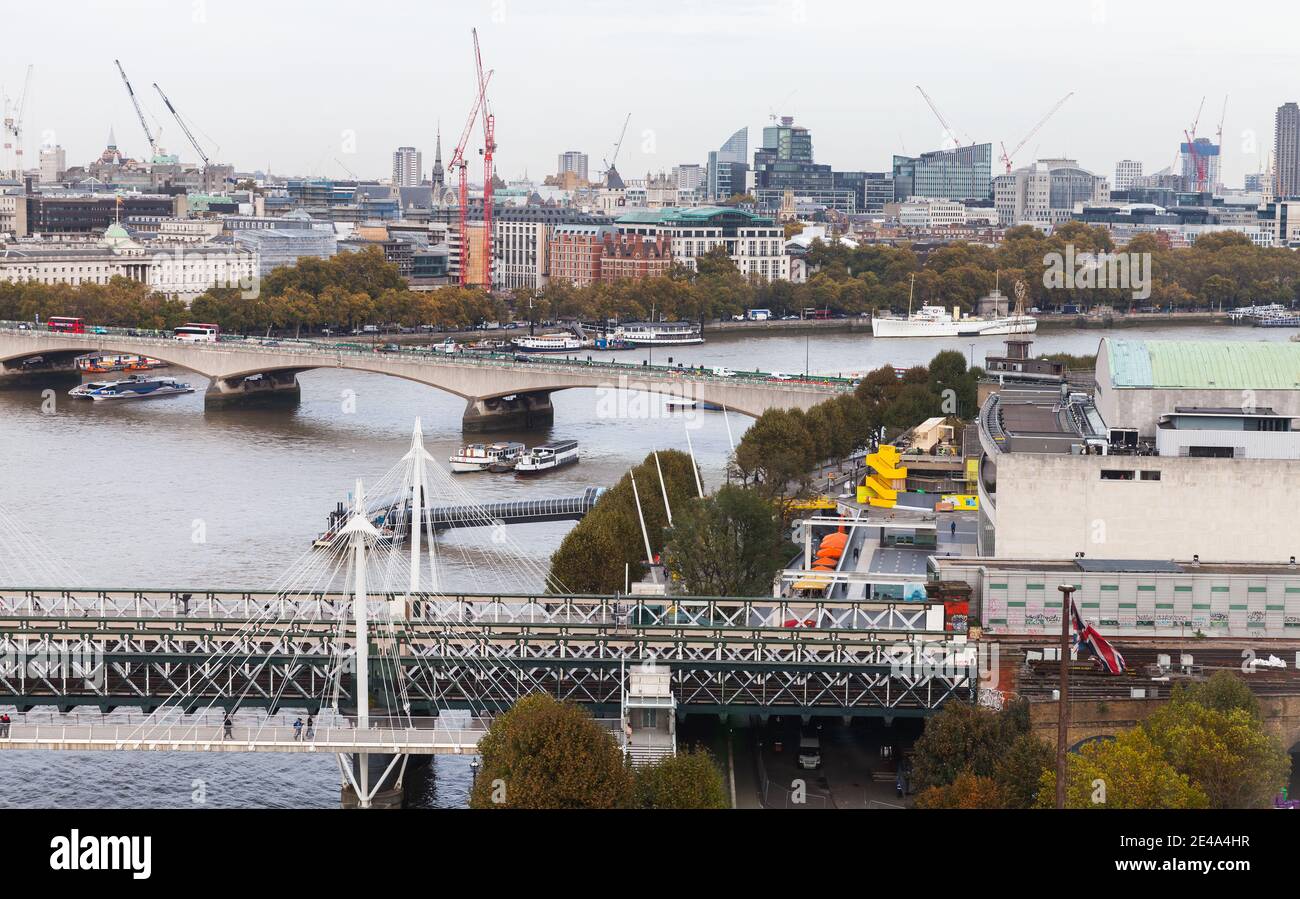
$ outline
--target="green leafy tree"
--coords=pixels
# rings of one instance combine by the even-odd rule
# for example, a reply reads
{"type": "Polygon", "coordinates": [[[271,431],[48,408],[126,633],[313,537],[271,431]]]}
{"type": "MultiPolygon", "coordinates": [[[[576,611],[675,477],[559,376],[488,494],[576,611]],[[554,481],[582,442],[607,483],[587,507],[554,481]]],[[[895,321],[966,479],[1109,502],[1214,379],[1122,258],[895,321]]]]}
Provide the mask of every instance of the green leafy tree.
{"type": "Polygon", "coordinates": [[[995,763],[993,778],[997,785],[1005,807],[1022,809],[1034,807],[1043,772],[1055,767],[1055,748],[1032,733],[1025,731],[1016,736],[1005,752],[995,763]]]}
{"type": "Polygon", "coordinates": [[[751,596],[769,594],[773,577],[789,558],[794,549],[784,537],[781,519],[771,502],[752,491],[735,485],[726,485],[709,497],[693,499],[677,513],[665,547],[664,562],[688,594],[711,596],[751,596]]]}
{"type": "Polygon", "coordinates": [[[517,701],[509,710],[496,718],[478,745],[482,763],[470,795],[471,808],[574,809],[606,809],[630,807],[634,797],[634,779],[614,738],[577,705],[559,702],[546,694],[533,693],[517,701]]]}
{"type": "Polygon", "coordinates": [[[1028,714],[1022,703],[1017,703],[1000,713],[979,706],[956,702],[946,704],[940,712],[927,720],[925,730],[914,746],[914,782],[920,789],[952,784],[965,771],[981,777],[993,778],[998,772],[999,761],[1006,755],[1019,736],[1028,732],[1028,714]]]}
{"type": "Polygon", "coordinates": [[[798,493],[806,486],[810,469],[816,462],[814,441],[808,430],[803,414],[796,410],[767,410],[753,423],[736,449],[733,466],[735,472],[748,484],[752,482],[765,497],[782,500],[798,493]]]}
{"type": "Polygon", "coordinates": [[[653,809],[729,809],[730,804],[720,771],[712,756],[705,750],[683,752],[635,770],[635,805],[640,808],[653,809]]]}
{"type": "MultiPolygon", "coordinates": [[[[613,594],[624,589],[625,573],[629,571],[632,581],[639,581],[647,571],[644,544],[632,482],[635,478],[652,550],[659,554],[664,545],[667,516],[655,460],[652,454],[602,495],[594,507],[566,536],[552,556],[550,572],[551,588],[564,592],[613,594]]],[[[658,455],[670,506],[675,510],[684,509],[697,492],[693,463],[689,455],[678,451],[660,451],[658,455]]]]}
{"type": "Polygon", "coordinates": [[[1264,731],[1257,700],[1241,678],[1221,670],[1209,682],[1176,690],[1170,701],[1143,721],[1143,728],[1167,761],[1207,795],[1212,808],[1266,808],[1277,791],[1289,780],[1291,760],[1279,741],[1264,731]]]}
{"type": "MultiPolygon", "coordinates": [[[[1209,800],[1203,791],[1165,760],[1160,750],[1141,727],[1122,732],[1114,741],[1090,743],[1068,757],[1067,765],[1066,807],[1074,809],[1093,808],[1129,809],[1184,809],[1209,807],[1209,800]]],[[[1056,772],[1054,766],[1042,773],[1037,801],[1038,808],[1055,808],[1056,772]]]]}

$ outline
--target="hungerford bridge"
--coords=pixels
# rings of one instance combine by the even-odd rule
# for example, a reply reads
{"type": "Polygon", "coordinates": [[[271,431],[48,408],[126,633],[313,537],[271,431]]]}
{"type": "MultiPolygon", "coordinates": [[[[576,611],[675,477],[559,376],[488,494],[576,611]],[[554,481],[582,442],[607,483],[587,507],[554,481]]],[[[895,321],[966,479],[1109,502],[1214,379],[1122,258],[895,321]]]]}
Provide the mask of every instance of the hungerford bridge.
{"type": "Polygon", "coordinates": [[[376,352],[376,347],[359,343],[332,344],[302,340],[223,339],[216,343],[197,343],[97,327],[105,333],[64,334],[13,322],[0,322],[0,383],[37,380],[44,375],[75,372],[75,357],[94,352],[141,354],[196,372],[211,380],[204,399],[208,407],[275,397],[295,399],[301,394],[296,375],[312,369],[333,368],[385,374],[432,386],[466,399],[463,427],[470,432],[545,427],[553,422],[552,392],[573,388],[627,389],[669,395],[711,404],[754,417],[770,409],[809,408],[828,397],[852,389],[852,381],[841,378],[780,379],[761,372],[718,375],[708,370],[571,359],[517,360],[514,355],[465,352],[448,354],[419,348],[399,348],[391,352],[376,352]]]}
{"type": "MultiPolygon", "coordinates": [[[[977,700],[980,667],[965,639],[945,633],[941,604],[764,597],[680,597],[661,594],[578,595],[506,545],[495,565],[547,584],[545,592],[484,594],[443,591],[438,583],[453,547],[439,548],[433,524],[395,535],[377,529],[367,515],[363,487],[357,483],[352,514],[326,548],[308,553],[270,590],[0,589],[0,705],[16,705],[20,715],[0,749],[270,751],[337,753],[345,791],[364,806],[401,783],[408,756],[473,752],[491,717],[533,691],[582,704],[606,722],[634,762],[656,736],[636,710],[656,709],[662,714],[772,715],[923,716],[947,702],[977,700]],[[649,665],[665,687],[658,695],[636,703],[628,687],[649,665]],[[279,711],[314,715],[317,723],[305,735],[270,720],[279,711]],[[32,724],[44,707],[51,720],[32,724]]],[[[410,453],[376,485],[389,492],[405,491],[423,512],[429,496],[462,490],[424,450],[417,422],[410,453]]]]}

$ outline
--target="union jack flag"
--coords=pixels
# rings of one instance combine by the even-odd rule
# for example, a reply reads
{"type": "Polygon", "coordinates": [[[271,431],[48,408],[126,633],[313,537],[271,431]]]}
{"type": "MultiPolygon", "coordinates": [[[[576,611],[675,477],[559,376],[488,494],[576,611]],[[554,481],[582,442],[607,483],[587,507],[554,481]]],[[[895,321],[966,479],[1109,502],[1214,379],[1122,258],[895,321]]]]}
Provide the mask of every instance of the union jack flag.
{"type": "Polygon", "coordinates": [[[1074,634],[1074,640],[1079,656],[1091,655],[1099,660],[1108,673],[1116,675],[1120,674],[1126,669],[1123,655],[1116,649],[1091,625],[1084,620],[1079,611],[1077,604],[1071,596],[1070,611],[1074,634]]]}

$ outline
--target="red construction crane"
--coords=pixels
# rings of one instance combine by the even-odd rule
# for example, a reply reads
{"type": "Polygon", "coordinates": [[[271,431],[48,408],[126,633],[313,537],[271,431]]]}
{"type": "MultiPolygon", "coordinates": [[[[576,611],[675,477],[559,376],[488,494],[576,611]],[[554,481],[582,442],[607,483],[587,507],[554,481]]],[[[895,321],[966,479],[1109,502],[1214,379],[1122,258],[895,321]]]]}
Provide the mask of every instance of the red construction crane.
{"type": "Polygon", "coordinates": [[[468,185],[467,164],[464,154],[473,126],[485,97],[486,87],[492,76],[492,71],[488,71],[480,84],[480,88],[448,167],[459,172],[458,198],[459,202],[459,222],[461,246],[460,251],[460,282],[462,286],[468,286],[470,269],[469,240],[467,224],[468,185]]]}
{"type": "Polygon", "coordinates": [[[472,32],[480,96],[480,101],[484,138],[483,156],[484,160],[484,230],[485,274],[488,290],[492,290],[493,282],[492,274],[494,257],[493,248],[493,195],[495,136],[495,122],[487,97],[487,79],[484,72],[476,27],[472,32]]]}

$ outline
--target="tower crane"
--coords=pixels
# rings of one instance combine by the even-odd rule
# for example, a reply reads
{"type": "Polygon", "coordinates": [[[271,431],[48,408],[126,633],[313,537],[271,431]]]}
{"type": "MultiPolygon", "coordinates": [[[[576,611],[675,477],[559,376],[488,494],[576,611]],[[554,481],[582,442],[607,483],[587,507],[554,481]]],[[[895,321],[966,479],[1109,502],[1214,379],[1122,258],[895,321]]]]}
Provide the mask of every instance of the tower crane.
{"type": "MultiPolygon", "coordinates": [[[[495,118],[491,111],[487,95],[487,80],[484,72],[476,27],[472,31],[476,66],[479,89],[484,141],[483,155],[484,159],[484,234],[485,274],[487,289],[491,290],[493,286],[492,272],[494,259],[493,240],[494,152],[496,148],[495,135],[495,118]]],[[[465,211],[462,204],[462,216],[465,211]]]]}
{"type": "Polygon", "coordinates": [[[1206,160],[1200,154],[1195,144],[1197,127],[1199,123],[1199,119],[1204,107],[1205,97],[1203,96],[1189,130],[1184,130],[1188,154],[1191,158],[1195,180],[1194,189],[1199,192],[1204,189],[1204,183],[1206,179],[1206,160]]]}
{"type": "Polygon", "coordinates": [[[607,160],[603,160],[605,167],[606,186],[609,186],[608,181],[609,172],[615,170],[616,162],[623,142],[625,137],[628,124],[630,121],[631,112],[629,112],[625,118],[619,137],[614,147],[613,153],[611,158],[607,160]]]}
{"type": "Polygon", "coordinates": [[[467,168],[468,164],[464,157],[466,147],[485,95],[487,86],[494,72],[490,69],[485,75],[462,133],[451,159],[448,168],[458,172],[459,223],[461,244],[460,253],[460,282],[462,286],[469,286],[469,242],[467,230],[468,181],[467,168]]]}
{"type": "Polygon", "coordinates": [[[151,161],[159,156],[160,152],[158,143],[148,125],[140,103],[119,60],[114,59],[115,63],[132,102],[142,128],[145,134],[151,150],[151,161]]]}
{"type": "Polygon", "coordinates": [[[1012,157],[1022,149],[1025,145],[1068,100],[1073,96],[1073,92],[1069,92],[1056,103],[1034,126],[1025,136],[1009,153],[1002,143],[1002,159],[1007,174],[1011,173],[1013,168],[1012,157]]]}
{"type": "MultiPolygon", "coordinates": [[[[944,130],[945,135],[951,140],[955,146],[960,146],[961,142],[958,137],[956,131],[950,126],[937,107],[931,98],[920,85],[914,85],[920,93],[933,113],[940,123],[944,130]]],[[[973,144],[975,142],[966,135],[967,139],[973,144]]]]}
{"type": "Polygon", "coordinates": [[[26,101],[30,87],[33,65],[29,65],[26,71],[23,88],[12,108],[7,106],[3,126],[4,147],[7,158],[11,149],[14,162],[13,176],[20,177],[23,170],[23,148],[22,141],[24,114],[26,101]]]}
{"type": "Polygon", "coordinates": [[[153,86],[163,100],[168,109],[176,120],[189,141],[202,160],[205,173],[210,164],[210,160],[193,134],[167,96],[156,82],[153,86]]]}

